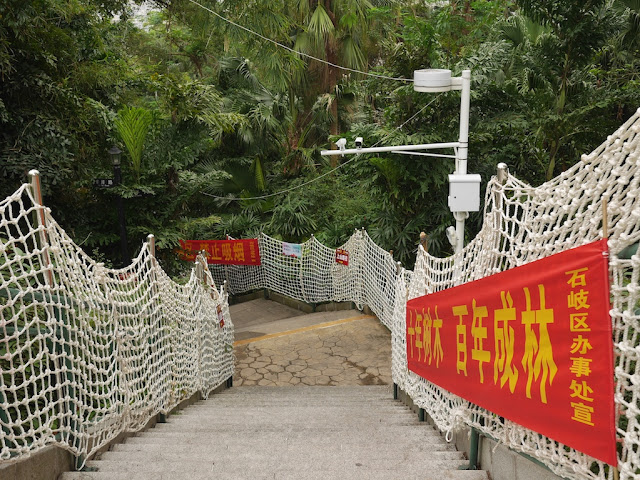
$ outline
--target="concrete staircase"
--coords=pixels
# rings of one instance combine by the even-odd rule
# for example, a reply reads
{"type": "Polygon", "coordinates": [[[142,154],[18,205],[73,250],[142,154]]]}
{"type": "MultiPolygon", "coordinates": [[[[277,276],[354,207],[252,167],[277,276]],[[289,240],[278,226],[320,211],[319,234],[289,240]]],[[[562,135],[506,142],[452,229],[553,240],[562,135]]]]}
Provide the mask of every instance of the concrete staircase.
{"type": "Polygon", "coordinates": [[[419,422],[416,415],[399,402],[392,399],[392,390],[388,386],[350,387],[297,387],[237,387],[212,396],[169,417],[168,421],[114,446],[99,459],[87,462],[87,466],[97,468],[96,472],[73,472],[63,474],[58,480],[84,480],[255,479],[363,479],[488,480],[487,472],[457,470],[468,462],[430,426],[419,422]]]}

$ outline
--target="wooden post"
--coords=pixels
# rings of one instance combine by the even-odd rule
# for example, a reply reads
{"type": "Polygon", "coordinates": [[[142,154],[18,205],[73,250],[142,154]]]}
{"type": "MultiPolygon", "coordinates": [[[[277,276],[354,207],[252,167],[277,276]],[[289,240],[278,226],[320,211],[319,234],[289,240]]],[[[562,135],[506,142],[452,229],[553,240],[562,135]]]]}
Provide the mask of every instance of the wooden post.
{"type": "Polygon", "coordinates": [[[46,230],[46,213],[43,204],[39,171],[34,169],[28,172],[31,179],[31,191],[35,201],[37,210],[36,215],[36,223],[39,229],[39,234],[40,246],[42,250],[41,259],[42,267],[47,270],[44,275],[46,284],[50,287],[53,285],[53,276],[50,269],[51,263],[49,255],[48,242],[46,230]]]}
{"type": "Polygon", "coordinates": [[[155,237],[152,233],[147,236],[147,239],[149,243],[149,248],[151,256],[155,259],[156,255],[155,242],[155,237]]]}
{"type": "Polygon", "coordinates": [[[419,237],[420,239],[419,241],[423,248],[426,254],[427,252],[428,254],[428,237],[426,233],[425,232],[421,232],[419,237]]]}

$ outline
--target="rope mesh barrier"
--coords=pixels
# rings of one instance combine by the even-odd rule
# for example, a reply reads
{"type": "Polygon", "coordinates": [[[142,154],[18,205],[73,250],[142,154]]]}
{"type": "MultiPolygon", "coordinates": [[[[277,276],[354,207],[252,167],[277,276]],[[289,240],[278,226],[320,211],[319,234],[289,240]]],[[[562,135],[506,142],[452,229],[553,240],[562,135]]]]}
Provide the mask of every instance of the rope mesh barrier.
{"type": "Polygon", "coordinates": [[[227,282],[229,294],[239,294],[260,289],[268,289],[286,296],[311,304],[327,302],[353,302],[360,310],[366,305],[373,310],[384,325],[391,329],[393,319],[395,292],[395,280],[399,270],[390,253],[377,246],[364,230],[357,230],[345,244],[339,247],[349,253],[348,266],[336,262],[336,249],[325,246],[313,236],[300,246],[300,257],[288,256],[283,253],[283,242],[263,234],[259,235],[258,242],[261,259],[261,266],[208,265],[215,282],[227,282]]]}
{"type": "Polygon", "coordinates": [[[147,243],[129,268],[114,271],[92,261],[70,240],[25,186],[0,204],[0,307],[0,359],[2,370],[0,393],[0,460],[24,455],[53,442],[79,455],[89,455],[122,431],[139,429],[152,414],[167,411],[196,390],[205,394],[233,374],[232,330],[225,293],[214,288],[226,281],[231,295],[265,288],[308,303],[352,301],[360,310],[367,305],[392,332],[392,379],[431,416],[440,430],[450,432],[465,426],[476,428],[499,443],[539,460],[556,474],[574,480],[618,479],[616,470],[584,454],[502,418],[440,388],[408,370],[406,351],[406,300],[469,282],[599,239],[603,231],[603,202],[607,202],[609,240],[616,410],[620,479],[640,479],[639,364],[640,350],[640,256],[629,248],[640,243],[640,202],[636,199],[640,180],[640,110],[598,148],[560,176],[538,187],[532,187],[510,175],[489,180],[486,193],[483,228],[462,252],[447,258],[435,258],[419,247],[414,272],[398,268],[391,255],[375,244],[364,230],[357,230],[341,248],[349,252],[349,266],[336,263],[336,251],[321,244],[315,237],[299,246],[299,255],[286,254],[283,242],[263,234],[259,238],[261,266],[208,266],[201,256],[187,284],[179,286],[166,277],[151,254],[147,243]],[[221,307],[226,324],[222,328],[210,313],[221,307]],[[32,216],[43,212],[46,221],[33,226],[32,216]]]}
{"type": "Polygon", "coordinates": [[[24,185],[0,204],[0,460],[7,461],[28,455],[48,445],[59,445],[76,455],[79,468],[97,450],[122,432],[140,430],[155,414],[167,412],[198,391],[204,396],[233,375],[233,325],[229,316],[227,294],[217,289],[201,256],[186,285],[178,285],[167,276],[151,253],[150,243],[145,243],[136,259],[127,267],[119,270],[109,269],[89,258],[65,233],[51,216],[49,210],[36,202],[28,185],[24,185]],[[225,320],[222,327],[218,320],[218,308],[225,320]]]}
{"type": "Polygon", "coordinates": [[[398,269],[390,254],[376,245],[364,231],[356,231],[342,248],[350,253],[348,267],[335,263],[335,250],[323,246],[313,237],[302,245],[300,258],[284,257],[282,242],[262,234],[259,238],[262,266],[253,267],[209,266],[217,282],[228,280],[231,292],[236,294],[265,288],[305,302],[352,301],[359,308],[367,305],[392,332],[392,373],[394,382],[431,416],[440,430],[450,433],[464,426],[474,427],[501,444],[539,460],[555,473],[571,480],[618,479],[615,469],[582,453],[500,417],[440,388],[408,370],[406,348],[406,300],[475,280],[600,239],[603,233],[603,202],[607,201],[610,260],[613,339],[615,369],[619,478],[640,480],[640,361],[640,256],[628,250],[640,241],[640,202],[638,196],[640,177],[640,115],[639,111],[591,154],[583,156],[580,162],[551,181],[534,188],[507,173],[501,182],[496,176],[489,181],[486,192],[483,228],[459,254],[445,258],[432,257],[419,246],[414,272],[398,269]]]}

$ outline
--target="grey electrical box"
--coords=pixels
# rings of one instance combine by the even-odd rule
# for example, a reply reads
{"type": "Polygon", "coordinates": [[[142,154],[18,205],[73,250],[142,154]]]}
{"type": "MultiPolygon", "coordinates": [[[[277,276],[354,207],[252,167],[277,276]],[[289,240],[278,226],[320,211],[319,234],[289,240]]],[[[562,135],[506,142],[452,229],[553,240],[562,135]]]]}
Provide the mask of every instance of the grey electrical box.
{"type": "Polygon", "coordinates": [[[480,205],[480,186],[481,178],[479,174],[468,174],[462,175],[452,173],[449,177],[449,191],[448,204],[451,212],[468,212],[479,211],[480,205]]]}

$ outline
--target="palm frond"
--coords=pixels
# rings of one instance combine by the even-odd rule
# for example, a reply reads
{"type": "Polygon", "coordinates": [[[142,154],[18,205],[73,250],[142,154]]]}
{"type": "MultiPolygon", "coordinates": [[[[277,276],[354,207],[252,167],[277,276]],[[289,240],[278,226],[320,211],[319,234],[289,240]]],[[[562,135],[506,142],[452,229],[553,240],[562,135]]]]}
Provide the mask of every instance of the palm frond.
{"type": "Polygon", "coordinates": [[[335,29],[332,21],[324,7],[319,4],[316,8],[308,24],[308,31],[317,39],[324,39],[332,35],[335,29]]]}
{"type": "Polygon", "coordinates": [[[137,107],[125,107],[118,112],[114,123],[119,134],[124,143],[132,163],[133,170],[136,176],[136,180],[139,180],[142,166],[142,152],[146,136],[153,119],[151,112],[143,108],[137,107]]]}

